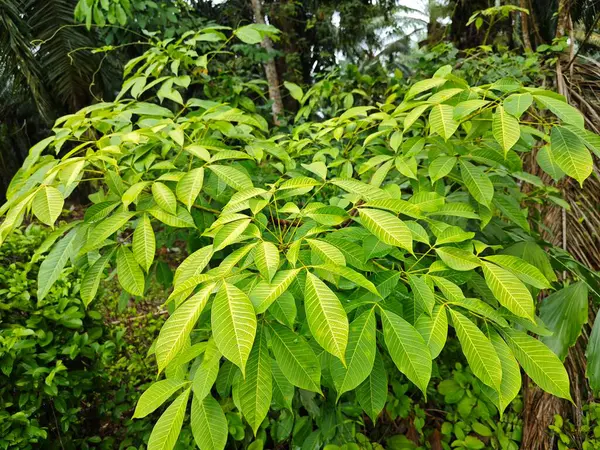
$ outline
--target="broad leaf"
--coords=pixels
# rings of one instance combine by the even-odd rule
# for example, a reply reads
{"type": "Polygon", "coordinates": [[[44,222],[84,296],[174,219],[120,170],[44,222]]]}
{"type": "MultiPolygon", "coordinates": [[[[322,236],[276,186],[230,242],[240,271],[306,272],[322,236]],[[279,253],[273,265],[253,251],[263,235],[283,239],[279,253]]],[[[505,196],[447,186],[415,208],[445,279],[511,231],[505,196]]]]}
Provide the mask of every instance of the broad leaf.
{"type": "Polygon", "coordinates": [[[177,184],[176,189],[176,196],[190,211],[202,188],[204,177],[204,168],[196,168],[185,174],[177,184]]]}
{"type": "Polygon", "coordinates": [[[261,275],[267,280],[270,284],[277,271],[279,264],[279,250],[276,245],[270,242],[262,241],[254,248],[254,257],[256,265],[261,275]]]}
{"type": "Polygon", "coordinates": [[[442,305],[436,305],[433,310],[431,316],[423,314],[417,320],[415,324],[415,328],[422,336],[430,351],[432,359],[435,359],[441,352],[445,345],[448,332],[448,323],[446,307],[442,305]]]}
{"type": "Polygon", "coordinates": [[[148,450],[170,450],[174,448],[180,433],[182,426],[190,392],[189,388],[178,396],[174,402],[169,406],[157,421],[153,429],[148,442],[148,450]]]}
{"type": "Polygon", "coordinates": [[[516,144],[520,137],[520,128],[518,120],[511,115],[507,113],[503,107],[498,105],[492,121],[492,132],[495,139],[500,145],[504,152],[505,158],[508,151],[516,144]]]}
{"type": "Polygon", "coordinates": [[[194,397],[192,401],[191,414],[191,427],[194,439],[200,450],[224,450],[227,441],[228,431],[227,420],[219,403],[209,394],[202,401],[194,397]]]}
{"type": "Polygon", "coordinates": [[[154,260],[156,245],[155,235],[150,221],[147,215],[143,214],[134,232],[132,244],[134,257],[140,266],[141,266],[147,273],[154,260]]]}
{"type": "Polygon", "coordinates": [[[174,193],[164,184],[160,182],[155,182],[152,186],[152,192],[154,199],[160,208],[173,215],[177,214],[177,200],[174,193]]]}
{"type": "Polygon", "coordinates": [[[439,104],[434,106],[431,110],[429,117],[431,132],[439,134],[446,142],[456,131],[460,123],[454,120],[454,109],[452,106],[445,104],[439,104]]]}
{"type": "Polygon", "coordinates": [[[483,271],[486,283],[498,301],[510,311],[518,316],[527,318],[535,322],[535,307],[531,294],[524,284],[514,275],[510,272],[492,263],[483,262],[483,271]]]}
{"type": "Polygon", "coordinates": [[[462,178],[469,192],[477,202],[489,208],[494,194],[494,188],[492,183],[481,167],[475,166],[469,162],[462,159],[460,161],[462,178]]]}
{"type": "Polygon", "coordinates": [[[52,186],[42,186],[33,199],[32,208],[34,214],[43,223],[52,227],[62,211],[64,203],[63,196],[59,190],[52,186]]]}
{"type": "Polygon", "coordinates": [[[38,284],[37,295],[38,301],[42,301],[60,276],[69,259],[76,254],[78,245],[78,235],[79,229],[73,229],[56,244],[40,265],[38,273],[38,284]]]}
{"type": "Polygon", "coordinates": [[[80,294],[85,306],[87,307],[95,297],[101,280],[104,275],[104,270],[113,254],[114,250],[112,250],[99,258],[87,271],[83,278],[81,283],[80,294]]]}
{"type": "Polygon", "coordinates": [[[479,258],[470,252],[457,247],[441,247],[436,249],[436,253],[447,266],[458,271],[470,271],[482,265],[479,258]]]}
{"type": "Polygon", "coordinates": [[[585,180],[592,172],[593,168],[593,162],[591,154],[585,147],[584,143],[572,132],[566,128],[557,126],[551,129],[551,145],[550,149],[552,156],[558,167],[568,175],[576,179],[582,187],[585,180]]]}
{"type": "Polygon", "coordinates": [[[122,286],[124,290],[135,296],[143,296],[145,285],[145,280],[144,275],[134,256],[128,248],[121,245],[117,251],[117,271],[120,285],[122,286]]]}
{"type": "Polygon", "coordinates": [[[183,387],[189,385],[188,381],[183,380],[165,379],[154,383],[141,395],[137,403],[133,418],[143,418],[157,409],[175,393],[183,387]]]}
{"type": "Polygon", "coordinates": [[[361,385],[356,390],[356,396],[360,405],[371,419],[376,424],[377,418],[385,406],[388,394],[388,381],[383,360],[377,352],[373,367],[369,375],[361,385]]]}
{"type": "Polygon", "coordinates": [[[380,240],[380,241],[389,245],[395,246],[406,249],[412,253],[412,234],[409,228],[402,221],[392,214],[388,212],[374,209],[360,208],[359,213],[361,220],[361,224],[380,240]]]}

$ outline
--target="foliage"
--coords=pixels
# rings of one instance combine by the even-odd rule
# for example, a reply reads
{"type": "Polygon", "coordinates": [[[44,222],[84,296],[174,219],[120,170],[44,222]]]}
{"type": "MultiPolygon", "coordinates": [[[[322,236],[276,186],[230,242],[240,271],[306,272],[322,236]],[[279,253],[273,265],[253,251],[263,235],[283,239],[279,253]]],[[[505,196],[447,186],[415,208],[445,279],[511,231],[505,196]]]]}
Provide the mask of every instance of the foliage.
{"type": "Polygon", "coordinates": [[[36,448],[44,442],[61,440],[64,446],[72,446],[86,431],[83,425],[90,411],[90,406],[97,391],[107,380],[107,370],[114,351],[114,343],[107,338],[99,312],[92,309],[86,311],[78,295],[82,275],[78,266],[64,269],[44,298],[36,297],[37,274],[44,264],[38,249],[44,247],[48,233],[37,226],[31,226],[22,231],[18,230],[7,239],[0,248],[0,320],[2,324],[0,331],[0,448],[36,448]]]}
{"type": "Polygon", "coordinates": [[[560,415],[555,415],[554,422],[550,427],[551,432],[558,437],[557,444],[558,449],[565,450],[579,445],[584,450],[591,450],[600,447],[600,404],[593,402],[582,406],[582,422],[578,431],[574,424],[564,420],[560,415]],[[578,436],[583,436],[580,444],[577,441],[578,436]]]}
{"type": "Polygon", "coordinates": [[[427,396],[433,361],[444,348],[451,324],[474,377],[471,382],[501,414],[520,391],[520,366],[543,390],[570,400],[567,374],[557,355],[525,331],[545,334],[545,326],[536,315],[534,297],[540,290],[559,288],[551,263],[528,220],[527,208],[548,201],[557,201],[557,191],[523,170],[519,155],[543,144],[538,165],[555,178],[572,177],[582,184],[593,168],[589,149],[597,150],[597,136],[584,129],[582,116],[555,93],[504,78],[488,85],[471,86],[444,65],[430,78],[414,83],[402,97],[392,95],[376,106],[356,106],[322,122],[303,122],[289,132],[271,135],[261,115],[211,99],[184,98],[185,87],[203,82],[202,71],[234,36],[248,44],[258,43],[273,28],[250,25],[232,31],[214,26],[156,46],[127,66],[125,84],[116,102],[96,104],[57,121],[54,135],[36,145],[10,186],[0,238],[6,238],[30,210],[41,221],[52,224],[60,213],[65,198],[86,178],[101,178],[83,220],[57,230],[38,278],[38,301],[46,298],[70,260],[87,269],[81,284],[82,300],[91,303],[107,270],[115,267],[121,287],[135,297],[143,296],[153,275],[159,276],[155,237],[157,230],[187,229],[199,246],[174,271],[173,290],[166,302],[170,312],[153,349],[161,378],[140,397],[134,417],[145,417],[177,394],[159,418],[149,438],[148,448],[174,448],[191,404],[191,431],[199,448],[224,448],[228,438],[266,443],[263,423],[279,415],[277,429],[291,426],[293,403],[323,396],[329,404],[353,399],[374,422],[384,407],[388,385],[386,373],[398,369],[410,383],[410,390],[427,396]],[[145,92],[154,93],[166,106],[134,100],[145,92]],[[549,110],[553,118],[540,120],[540,110],[549,110]],[[47,148],[59,153],[64,156],[41,155],[47,148]],[[241,416],[253,432],[246,434],[241,416]],[[534,188],[522,193],[522,182],[534,188]]]}

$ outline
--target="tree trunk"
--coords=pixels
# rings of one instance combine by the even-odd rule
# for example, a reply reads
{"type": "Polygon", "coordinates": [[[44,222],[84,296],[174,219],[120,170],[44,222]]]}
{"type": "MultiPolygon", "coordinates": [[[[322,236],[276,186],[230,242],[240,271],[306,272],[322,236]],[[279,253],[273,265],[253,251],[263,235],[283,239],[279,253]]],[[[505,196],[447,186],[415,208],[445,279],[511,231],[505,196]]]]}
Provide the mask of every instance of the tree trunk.
{"type": "MultiPolygon", "coordinates": [[[[530,38],[529,31],[528,15],[522,12],[520,12],[521,18],[522,34],[524,47],[526,51],[532,51],[532,47],[530,38]]],[[[522,8],[527,9],[527,0],[521,0],[520,5],[522,8]]],[[[532,14],[531,12],[530,10],[530,14],[532,14]]]]}
{"type": "MultiPolygon", "coordinates": [[[[279,118],[283,113],[284,109],[281,95],[279,82],[275,60],[271,57],[264,65],[268,86],[270,100],[272,101],[272,112],[273,120],[276,125],[280,124],[279,118]]],[[[251,0],[252,7],[256,24],[266,24],[262,11],[262,7],[261,0],[251,0]]],[[[262,46],[268,53],[272,53],[273,49],[273,43],[269,37],[265,37],[261,43],[262,46]]]]}

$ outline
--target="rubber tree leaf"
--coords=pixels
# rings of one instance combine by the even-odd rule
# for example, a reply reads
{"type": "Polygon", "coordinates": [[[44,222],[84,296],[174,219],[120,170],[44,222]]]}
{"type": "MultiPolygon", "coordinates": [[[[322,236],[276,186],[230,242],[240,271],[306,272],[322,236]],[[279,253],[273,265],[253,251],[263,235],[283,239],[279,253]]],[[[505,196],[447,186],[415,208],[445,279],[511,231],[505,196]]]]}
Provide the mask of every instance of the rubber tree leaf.
{"type": "Polygon", "coordinates": [[[211,284],[201,290],[176,309],[174,313],[167,320],[161,329],[156,343],[155,352],[158,368],[161,373],[183,348],[193,328],[213,291],[215,285],[211,284]]]}
{"type": "Polygon", "coordinates": [[[160,208],[161,208],[170,214],[176,215],[177,211],[177,200],[175,194],[164,184],[160,182],[154,182],[152,186],[152,192],[154,199],[160,208]]]}
{"type": "Polygon", "coordinates": [[[493,346],[489,340],[477,326],[463,315],[456,311],[450,309],[453,324],[464,354],[473,373],[485,384],[497,390],[500,389],[502,374],[501,364],[498,356],[493,346]]]}
{"type": "Polygon", "coordinates": [[[153,412],[158,408],[176,392],[185,386],[189,385],[189,381],[170,379],[165,379],[154,383],[139,397],[133,417],[134,418],[142,418],[153,412]]]}
{"type": "Polygon", "coordinates": [[[224,450],[227,441],[228,431],[227,420],[221,406],[210,394],[203,399],[201,401],[194,397],[192,401],[191,414],[191,427],[194,439],[200,450],[224,450]]]}
{"type": "Polygon", "coordinates": [[[52,186],[42,186],[35,196],[33,197],[32,210],[36,217],[43,223],[52,227],[62,211],[64,203],[63,195],[61,193],[58,189],[52,186]]]}
{"type": "Polygon", "coordinates": [[[134,232],[132,241],[133,253],[136,260],[145,272],[148,272],[154,260],[156,245],[156,241],[154,231],[150,220],[146,214],[143,214],[138,223],[134,232]]]}
{"type": "Polygon", "coordinates": [[[588,345],[586,350],[587,366],[586,374],[589,380],[592,390],[596,393],[600,392],[600,315],[597,315],[589,338],[588,345]]]}
{"type": "Polygon", "coordinates": [[[255,436],[259,427],[265,418],[270,408],[273,389],[272,388],[272,382],[271,357],[270,359],[265,333],[260,326],[257,332],[253,347],[248,359],[245,378],[240,380],[239,389],[239,395],[241,410],[244,417],[251,427],[255,436]]]}
{"type": "Polygon", "coordinates": [[[361,224],[381,241],[386,244],[406,249],[412,253],[412,234],[410,230],[403,221],[394,215],[388,212],[374,209],[360,208],[359,213],[361,220],[361,224]]]}
{"type": "Polygon", "coordinates": [[[75,228],[57,242],[50,252],[42,262],[38,272],[38,284],[37,295],[38,301],[43,300],[60,276],[69,259],[77,253],[78,248],[78,235],[79,229],[75,228]]]}
{"type": "Polygon", "coordinates": [[[441,247],[436,249],[436,253],[445,264],[452,269],[459,271],[469,271],[481,266],[481,262],[478,257],[469,251],[456,247],[441,247]]]}
{"type": "Polygon", "coordinates": [[[593,167],[593,160],[591,154],[586,148],[584,143],[572,132],[566,128],[558,126],[554,126],[551,132],[551,143],[550,150],[554,160],[560,169],[569,176],[577,180],[582,188],[584,180],[592,173],[593,167]]]}
{"type": "Polygon", "coordinates": [[[492,133],[495,139],[503,150],[505,157],[509,150],[516,144],[520,137],[520,128],[518,120],[507,112],[500,104],[497,108],[492,120],[492,133]]]}
{"type": "Polygon", "coordinates": [[[448,331],[448,321],[446,309],[445,305],[436,305],[433,310],[431,316],[423,314],[417,320],[415,324],[416,330],[420,333],[429,349],[432,359],[435,359],[441,352],[446,342],[448,331]]]}
{"type": "Polygon", "coordinates": [[[310,345],[299,335],[284,326],[277,323],[270,323],[269,328],[272,350],[278,365],[286,378],[294,385],[303,389],[319,393],[321,392],[321,387],[320,383],[321,371],[320,363],[310,345]]]}
{"type": "Polygon", "coordinates": [[[370,309],[359,316],[351,323],[350,327],[348,345],[346,349],[346,367],[337,359],[332,359],[330,368],[332,377],[338,394],[338,400],[343,393],[354,389],[358,386],[368,377],[372,370],[376,351],[376,322],[374,309],[370,309]]]}
{"type": "Polygon", "coordinates": [[[531,294],[525,285],[514,275],[510,272],[494,264],[487,262],[483,262],[483,271],[486,283],[498,301],[510,311],[518,316],[527,318],[534,322],[535,320],[535,306],[531,294]]]}
{"type": "Polygon", "coordinates": [[[204,168],[196,168],[186,173],[176,185],[176,196],[190,211],[203,186],[204,174],[204,168]]]}
{"type": "Polygon", "coordinates": [[[179,395],[160,417],[156,423],[153,429],[148,442],[148,450],[170,450],[174,448],[180,433],[182,427],[188,400],[191,389],[189,388],[179,395]]]}
{"type": "Polygon", "coordinates": [[[356,396],[360,405],[371,419],[376,424],[377,418],[385,406],[388,394],[388,380],[383,360],[379,353],[376,353],[373,368],[370,374],[356,390],[356,396]]]}
{"type": "Polygon", "coordinates": [[[494,195],[494,188],[492,183],[481,167],[476,166],[469,162],[462,159],[460,161],[461,173],[463,181],[469,192],[477,202],[489,208],[494,195]]]}
{"type": "Polygon", "coordinates": [[[399,316],[392,312],[387,310],[382,310],[381,315],[383,326],[384,339],[389,353],[398,369],[422,391],[425,396],[427,388],[431,375],[432,365],[432,361],[428,346],[419,332],[409,323],[399,316]]]}
{"type": "Polygon", "coordinates": [[[454,107],[446,104],[439,104],[432,107],[429,116],[429,120],[431,132],[438,134],[446,141],[455,133],[460,123],[454,119],[454,107]]]}
{"type": "Polygon", "coordinates": [[[145,280],[144,275],[141,269],[131,251],[126,246],[120,246],[117,252],[117,271],[120,285],[126,291],[132,295],[137,296],[143,296],[145,285],[145,280]]]}
{"type": "Polygon", "coordinates": [[[261,274],[265,279],[270,284],[277,271],[279,264],[279,251],[276,245],[270,242],[262,241],[254,248],[254,258],[256,266],[261,274]]]}
{"type": "Polygon", "coordinates": [[[255,338],[257,323],[253,305],[245,293],[233,285],[225,282],[220,288],[214,300],[211,315],[211,323],[213,335],[218,348],[225,357],[240,368],[244,377],[246,364],[255,338]]]}
{"type": "Polygon", "coordinates": [[[539,312],[540,318],[553,333],[551,336],[544,336],[539,339],[552,350],[562,361],[566,358],[569,348],[574,345],[581,333],[583,325],[587,323],[588,319],[588,290],[587,285],[583,282],[577,282],[566,287],[550,295],[542,300],[539,312]]]}
{"type": "Polygon", "coordinates": [[[511,349],[514,355],[529,377],[543,390],[553,395],[572,401],[570,394],[570,387],[568,375],[563,365],[557,356],[546,346],[543,343],[521,331],[513,329],[507,329],[502,332],[506,342],[511,349]]]}
{"type": "Polygon", "coordinates": [[[305,287],[305,307],[307,320],[311,333],[317,342],[327,351],[338,358],[345,364],[345,353],[348,341],[349,326],[347,317],[344,309],[335,293],[322,281],[318,277],[307,271],[305,287]]]}
{"type": "Polygon", "coordinates": [[[96,294],[101,280],[104,275],[104,271],[115,250],[112,250],[99,258],[86,272],[82,280],[80,290],[81,299],[86,307],[89,305],[94,298],[96,294]]]}

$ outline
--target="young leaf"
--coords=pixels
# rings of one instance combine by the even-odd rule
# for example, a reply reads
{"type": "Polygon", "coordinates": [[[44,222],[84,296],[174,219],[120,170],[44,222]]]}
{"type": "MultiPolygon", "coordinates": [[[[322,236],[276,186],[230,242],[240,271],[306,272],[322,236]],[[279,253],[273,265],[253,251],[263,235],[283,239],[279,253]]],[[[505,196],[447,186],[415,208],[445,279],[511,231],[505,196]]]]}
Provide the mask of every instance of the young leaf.
{"type": "Polygon", "coordinates": [[[246,374],[245,378],[240,381],[239,390],[240,405],[243,416],[250,425],[253,431],[255,436],[258,429],[268,413],[271,404],[272,392],[272,381],[271,362],[265,334],[261,327],[257,332],[253,347],[248,359],[246,374]]]}
{"type": "Polygon", "coordinates": [[[160,182],[154,182],[152,186],[152,192],[154,199],[160,208],[173,215],[177,214],[177,200],[174,193],[164,184],[160,182]]]}
{"type": "Polygon", "coordinates": [[[150,221],[147,215],[143,214],[134,232],[132,244],[134,257],[140,266],[141,266],[147,273],[154,260],[156,244],[154,232],[150,221]]]}
{"type": "Polygon", "coordinates": [[[289,270],[279,271],[275,276],[270,284],[263,280],[258,283],[250,293],[250,298],[257,314],[263,314],[271,305],[271,304],[285,292],[296,277],[300,269],[289,270]]]}
{"type": "Polygon", "coordinates": [[[126,246],[120,246],[117,252],[117,271],[120,285],[122,286],[124,290],[135,296],[143,296],[145,285],[145,280],[144,275],[131,251],[126,246]]]}
{"type": "Polygon", "coordinates": [[[473,373],[485,384],[497,390],[501,388],[502,372],[500,360],[492,344],[476,325],[464,316],[456,311],[450,309],[453,324],[464,354],[473,373]]]}
{"type": "Polygon", "coordinates": [[[520,128],[518,120],[506,112],[504,108],[498,105],[492,121],[492,132],[495,139],[500,145],[504,152],[505,157],[510,149],[516,144],[520,137],[520,128]]]}
{"type": "Polygon", "coordinates": [[[229,186],[238,191],[244,191],[253,188],[253,184],[250,178],[243,172],[235,167],[211,164],[213,165],[207,166],[220,179],[229,186]]]}
{"type": "Polygon", "coordinates": [[[183,387],[188,385],[190,383],[184,380],[166,379],[154,383],[141,395],[137,403],[133,418],[143,418],[157,409],[176,392],[183,387]]]}
{"type": "Polygon", "coordinates": [[[433,183],[449,174],[452,170],[456,164],[458,158],[454,157],[446,156],[442,155],[431,161],[428,171],[431,182],[433,183]]]}
{"type": "Polygon", "coordinates": [[[348,340],[349,326],[346,314],[339,300],[333,291],[322,281],[310,272],[307,271],[305,289],[305,305],[307,322],[313,336],[318,343],[327,351],[338,358],[345,364],[345,353],[348,340]]]}
{"type": "Polygon", "coordinates": [[[213,245],[209,245],[199,249],[187,257],[176,269],[173,283],[176,287],[188,279],[200,274],[208,264],[213,256],[213,245]]]}
{"type": "Polygon", "coordinates": [[[383,324],[383,332],[386,345],[389,353],[398,369],[422,391],[425,396],[427,388],[431,375],[432,365],[432,361],[429,349],[422,337],[416,329],[406,321],[392,312],[387,310],[381,310],[381,316],[383,324]]]}
{"type": "Polygon", "coordinates": [[[42,186],[33,199],[32,208],[34,214],[43,223],[52,227],[62,211],[64,203],[63,196],[59,190],[52,186],[42,186]]]}
{"type": "Polygon", "coordinates": [[[224,282],[220,288],[214,300],[211,315],[211,323],[213,335],[218,348],[224,356],[240,368],[245,377],[245,367],[253,344],[257,326],[257,322],[253,306],[247,295],[232,284],[224,282]]]}
{"type": "Polygon", "coordinates": [[[360,405],[371,419],[373,423],[376,423],[377,418],[385,406],[388,394],[388,381],[382,357],[376,352],[373,368],[369,375],[361,385],[356,390],[356,397],[360,405]]]}
{"type": "Polygon", "coordinates": [[[215,285],[211,284],[198,292],[179,307],[167,320],[161,329],[156,343],[155,352],[158,367],[160,372],[166,368],[173,359],[183,348],[192,330],[214,289],[215,285]]]}
{"type": "Polygon", "coordinates": [[[236,220],[237,221],[230,222],[222,226],[216,234],[213,241],[214,250],[215,252],[222,249],[235,242],[236,240],[248,227],[252,219],[248,219],[236,220]]]}
{"type": "Polygon", "coordinates": [[[338,400],[343,393],[354,389],[362,383],[369,375],[372,371],[376,352],[376,322],[374,309],[370,309],[359,316],[351,323],[349,333],[348,345],[346,351],[346,367],[337,359],[331,359],[331,373],[338,395],[338,400]]]}
{"type": "Polygon", "coordinates": [[[224,450],[227,441],[228,431],[227,420],[219,403],[209,394],[204,399],[200,400],[194,397],[192,401],[191,416],[191,427],[195,442],[201,450],[224,450]]]}
{"type": "Polygon", "coordinates": [[[510,272],[492,263],[483,262],[483,271],[487,285],[490,289],[498,301],[510,311],[520,317],[525,317],[535,322],[535,306],[530,292],[517,277],[510,272]]]}
{"type": "Polygon", "coordinates": [[[293,385],[309,391],[320,393],[321,389],[320,381],[321,373],[320,363],[310,346],[303,338],[284,326],[274,322],[269,324],[269,331],[271,338],[272,350],[278,365],[285,376],[293,385]]]}
{"type": "Polygon", "coordinates": [[[412,234],[409,228],[402,221],[392,214],[388,212],[374,209],[360,208],[359,213],[361,220],[361,224],[382,242],[391,245],[406,249],[412,253],[412,234]]]}
{"type": "Polygon", "coordinates": [[[423,278],[415,275],[408,275],[408,278],[412,293],[416,302],[420,303],[421,306],[420,311],[427,311],[428,314],[431,315],[435,304],[435,300],[433,290],[429,286],[424,280],[423,278]]]}
{"type": "Polygon", "coordinates": [[[551,394],[571,401],[569,380],[568,375],[563,365],[559,359],[551,350],[538,340],[521,331],[509,328],[503,332],[506,342],[511,349],[514,355],[529,377],[542,389],[551,394]]]}
{"type": "Polygon", "coordinates": [[[177,184],[176,189],[176,196],[190,211],[202,188],[204,177],[204,168],[196,168],[185,174],[177,184]]]}
{"type": "Polygon", "coordinates": [[[191,388],[189,388],[178,396],[173,402],[165,411],[157,421],[153,429],[148,442],[148,450],[172,450],[177,442],[182,426],[189,396],[191,388]]]}

